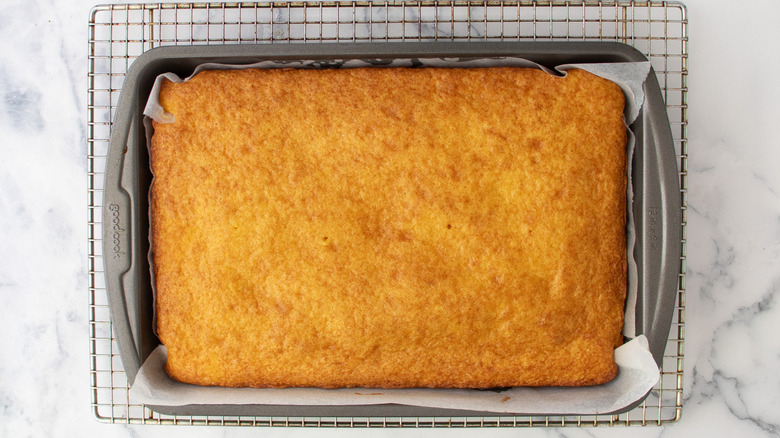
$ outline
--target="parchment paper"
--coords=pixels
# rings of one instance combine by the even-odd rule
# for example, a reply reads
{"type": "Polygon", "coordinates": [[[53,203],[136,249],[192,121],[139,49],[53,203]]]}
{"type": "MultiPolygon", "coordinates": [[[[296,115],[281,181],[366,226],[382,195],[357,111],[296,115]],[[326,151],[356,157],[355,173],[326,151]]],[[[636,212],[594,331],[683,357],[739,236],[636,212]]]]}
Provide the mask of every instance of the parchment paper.
{"type": "Polygon", "coordinates": [[[490,391],[467,389],[391,389],[352,388],[334,389],[305,388],[267,389],[206,387],[181,383],[170,378],[164,370],[168,350],[162,345],[154,350],[142,367],[130,392],[130,401],[150,405],[177,406],[191,404],[212,404],[235,405],[255,404],[316,405],[397,404],[502,413],[547,414],[602,414],[617,411],[644,397],[657,382],[659,377],[658,368],[649,352],[646,337],[640,336],[615,350],[615,358],[619,368],[617,377],[606,384],[588,387],[517,387],[499,391],[490,391]]]}
{"type": "MultiPolygon", "coordinates": [[[[130,391],[130,401],[149,405],[174,406],[193,404],[243,405],[248,404],[330,405],[378,404],[393,403],[420,406],[493,412],[535,414],[594,414],[614,412],[644,397],[659,380],[659,370],[650,353],[645,336],[639,336],[615,350],[615,359],[618,365],[618,376],[609,383],[592,387],[562,388],[547,387],[539,388],[517,387],[497,392],[477,390],[445,389],[405,389],[383,390],[356,388],[334,389],[304,388],[270,389],[206,387],[181,383],[170,378],[164,370],[168,350],[161,344],[143,364],[130,391]]],[[[631,166],[635,140],[628,127],[636,118],[644,102],[643,85],[650,68],[650,62],[633,63],[568,64],[549,69],[524,59],[503,57],[476,60],[445,59],[346,60],[326,61],[266,61],[249,65],[202,64],[190,77],[183,79],[170,72],[157,77],[143,115],[160,123],[170,123],[175,120],[173,115],[165,112],[159,102],[159,92],[162,81],[184,82],[203,70],[255,68],[318,68],[403,67],[467,68],[506,66],[538,68],[554,75],[565,75],[568,69],[580,68],[615,82],[623,90],[626,100],[624,114],[628,135],[627,149],[628,175],[627,205],[632,205],[631,166]]],[[[637,268],[633,256],[635,241],[632,208],[627,208],[628,287],[623,335],[629,338],[635,338],[635,317],[637,294],[637,268]]]]}

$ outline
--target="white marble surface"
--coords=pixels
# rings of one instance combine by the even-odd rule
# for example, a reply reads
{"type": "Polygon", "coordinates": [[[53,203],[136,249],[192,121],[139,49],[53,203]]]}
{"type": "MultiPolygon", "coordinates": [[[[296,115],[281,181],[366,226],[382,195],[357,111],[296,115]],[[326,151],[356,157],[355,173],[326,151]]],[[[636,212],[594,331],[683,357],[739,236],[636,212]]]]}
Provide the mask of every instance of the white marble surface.
{"type": "MultiPolygon", "coordinates": [[[[780,126],[780,84],[776,79],[780,64],[780,3],[775,1],[749,2],[688,0],[689,26],[689,139],[690,165],[687,299],[685,341],[685,397],[682,421],[668,427],[598,428],[534,430],[491,430],[491,434],[507,436],[522,433],[534,436],[700,436],[780,436],[780,338],[775,334],[780,328],[780,126]]],[[[86,113],[87,21],[91,0],[4,0],[0,8],[0,270],[0,436],[245,436],[261,433],[276,436],[369,434],[377,437],[399,433],[391,430],[356,431],[101,425],[91,418],[89,393],[86,192],[86,113]]],[[[475,433],[468,430],[404,430],[404,434],[463,436],[475,433]]]]}

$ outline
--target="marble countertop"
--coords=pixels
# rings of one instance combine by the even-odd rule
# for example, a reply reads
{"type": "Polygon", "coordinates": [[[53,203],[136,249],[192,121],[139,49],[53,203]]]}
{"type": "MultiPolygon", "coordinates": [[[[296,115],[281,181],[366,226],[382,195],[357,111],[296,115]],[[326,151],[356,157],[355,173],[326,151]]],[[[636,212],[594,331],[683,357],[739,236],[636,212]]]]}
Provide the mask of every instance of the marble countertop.
{"type": "MultiPolygon", "coordinates": [[[[780,338],[776,334],[780,329],[780,116],[780,84],[775,77],[780,65],[776,47],[780,40],[780,3],[771,0],[750,2],[689,0],[689,131],[688,251],[684,375],[684,408],[681,422],[664,427],[489,430],[491,434],[507,436],[520,433],[537,436],[621,436],[628,432],[638,436],[780,436],[780,338]]],[[[261,433],[277,436],[365,434],[384,436],[400,432],[391,430],[323,430],[148,426],[100,424],[91,417],[89,379],[86,195],[87,191],[86,122],[87,18],[93,3],[88,0],[10,0],[0,3],[0,249],[0,427],[0,436],[241,436],[261,433]]],[[[471,435],[474,430],[403,430],[407,435],[471,435]]]]}

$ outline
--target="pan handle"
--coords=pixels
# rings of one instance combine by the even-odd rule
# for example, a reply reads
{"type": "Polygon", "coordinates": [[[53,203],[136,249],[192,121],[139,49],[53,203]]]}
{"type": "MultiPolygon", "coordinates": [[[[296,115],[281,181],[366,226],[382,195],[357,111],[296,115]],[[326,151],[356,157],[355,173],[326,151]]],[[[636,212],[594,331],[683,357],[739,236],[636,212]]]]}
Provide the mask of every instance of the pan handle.
{"type": "MultiPolygon", "coordinates": [[[[107,159],[103,197],[103,255],[105,275],[112,325],[128,382],[132,384],[144,358],[146,340],[142,324],[149,320],[148,302],[137,295],[140,287],[149,277],[144,260],[147,256],[138,249],[148,247],[148,243],[140,245],[139,239],[146,239],[147,215],[143,213],[146,208],[146,199],[140,199],[140,182],[138,176],[137,146],[141,132],[138,117],[130,113],[130,109],[136,107],[137,95],[122,92],[120,96],[112,128],[107,159]]],[[[134,86],[124,88],[132,90],[134,86]]]]}
{"type": "Polygon", "coordinates": [[[636,331],[647,336],[651,352],[657,364],[662,365],[677,296],[681,257],[682,217],[679,176],[674,142],[663,97],[654,71],[652,68],[645,83],[646,101],[643,110],[645,114],[634,127],[636,136],[642,136],[642,151],[635,151],[634,190],[634,217],[637,235],[637,243],[635,255],[639,272],[639,290],[642,298],[637,300],[636,331]]]}

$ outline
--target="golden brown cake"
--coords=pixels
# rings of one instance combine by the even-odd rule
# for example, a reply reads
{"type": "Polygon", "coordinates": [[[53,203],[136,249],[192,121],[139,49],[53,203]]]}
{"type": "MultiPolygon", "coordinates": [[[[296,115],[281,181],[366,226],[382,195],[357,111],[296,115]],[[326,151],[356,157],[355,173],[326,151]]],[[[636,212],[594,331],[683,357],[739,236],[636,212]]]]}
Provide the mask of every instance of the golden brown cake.
{"type": "Polygon", "coordinates": [[[183,84],[164,83],[160,97],[163,107],[175,117],[175,123],[156,124],[150,152],[154,178],[151,210],[158,335],[168,350],[167,372],[177,380],[203,385],[271,387],[486,387],[600,384],[616,376],[613,348],[621,342],[626,284],[625,204],[626,178],[624,99],[617,85],[578,69],[561,78],[533,69],[505,68],[475,69],[395,69],[206,71],[183,84]]]}

